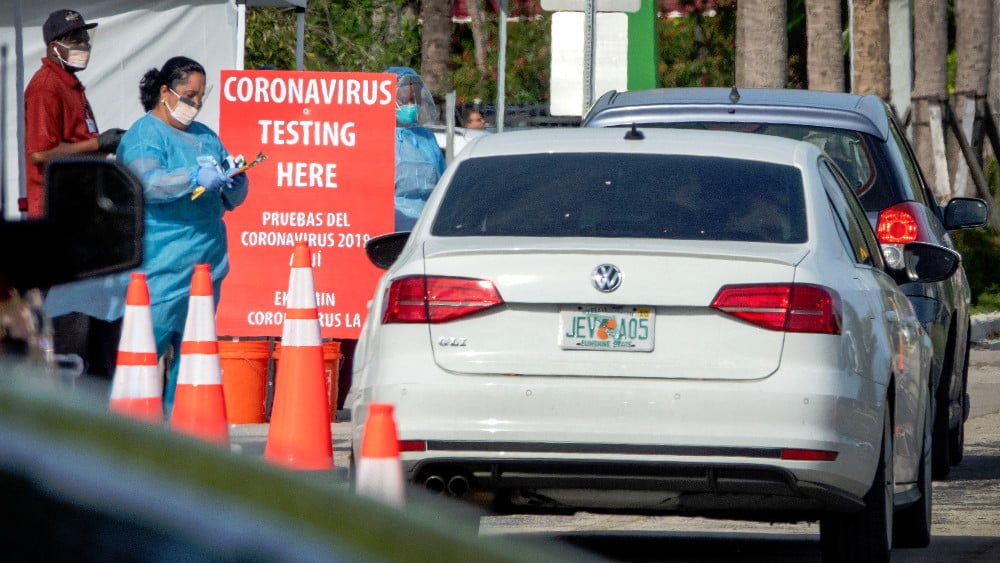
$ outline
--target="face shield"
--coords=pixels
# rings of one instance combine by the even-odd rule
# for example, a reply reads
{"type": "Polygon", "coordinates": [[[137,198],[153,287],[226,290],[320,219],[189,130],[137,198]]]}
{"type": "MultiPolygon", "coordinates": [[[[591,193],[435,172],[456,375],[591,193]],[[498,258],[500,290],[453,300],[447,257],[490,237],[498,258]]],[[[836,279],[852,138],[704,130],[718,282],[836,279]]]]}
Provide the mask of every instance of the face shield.
{"type": "Polygon", "coordinates": [[[436,121],[439,116],[438,109],[431,94],[419,76],[408,75],[399,77],[397,83],[396,101],[397,111],[397,123],[401,125],[422,124],[436,121]]]}

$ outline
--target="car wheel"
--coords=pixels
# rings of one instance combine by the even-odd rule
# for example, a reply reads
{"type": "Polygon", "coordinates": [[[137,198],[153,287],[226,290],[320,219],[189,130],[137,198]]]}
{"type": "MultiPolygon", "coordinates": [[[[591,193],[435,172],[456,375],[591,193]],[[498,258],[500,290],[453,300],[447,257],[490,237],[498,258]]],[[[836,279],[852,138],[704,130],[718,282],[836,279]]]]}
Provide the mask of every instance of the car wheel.
{"type": "Polygon", "coordinates": [[[942,480],[947,478],[950,472],[951,465],[950,446],[949,411],[947,398],[936,397],[935,403],[933,424],[932,461],[932,479],[937,480],[942,480]]]}
{"type": "Polygon", "coordinates": [[[879,460],[870,489],[864,498],[865,508],[855,513],[833,514],[820,519],[820,540],[823,562],[828,563],[880,563],[889,562],[893,536],[893,512],[894,478],[892,425],[888,411],[884,417],[882,446],[879,460]]]}
{"type": "Polygon", "coordinates": [[[951,456],[950,402],[949,391],[953,375],[954,349],[954,337],[952,336],[947,348],[941,370],[941,375],[935,395],[935,402],[933,428],[932,479],[937,480],[942,480],[948,477],[952,465],[951,456]]]}
{"type": "MultiPolygon", "coordinates": [[[[902,510],[895,515],[893,533],[895,546],[907,548],[922,548],[929,545],[931,537],[932,507],[932,483],[931,476],[932,468],[931,453],[932,435],[931,424],[926,424],[922,449],[922,461],[919,472],[917,485],[920,493],[920,500],[902,510]]],[[[927,406],[928,417],[932,413],[931,406],[932,402],[930,393],[928,393],[927,406]]]]}
{"type": "Polygon", "coordinates": [[[970,411],[970,398],[967,389],[969,357],[970,352],[968,343],[966,343],[965,358],[962,373],[962,387],[959,396],[961,397],[963,410],[961,419],[958,426],[950,431],[948,444],[949,448],[949,461],[951,466],[956,466],[960,464],[964,456],[964,430],[965,422],[970,411]]]}

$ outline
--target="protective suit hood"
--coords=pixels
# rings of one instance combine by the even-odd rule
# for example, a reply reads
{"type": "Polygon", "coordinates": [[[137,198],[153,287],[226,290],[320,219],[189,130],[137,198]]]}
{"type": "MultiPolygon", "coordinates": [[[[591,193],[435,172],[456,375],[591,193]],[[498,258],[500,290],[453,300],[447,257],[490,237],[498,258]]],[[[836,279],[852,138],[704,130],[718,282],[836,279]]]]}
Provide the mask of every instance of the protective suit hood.
{"type": "Polygon", "coordinates": [[[394,66],[389,68],[384,72],[396,74],[397,78],[396,100],[397,108],[401,105],[414,104],[419,107],[419,112],[414,123],[401,123],[397,121],[397,127],[408,127],[436,121],[439,116],[439,111],[431,93],[422,79],[412,68],[403,66],[394,66]]]}

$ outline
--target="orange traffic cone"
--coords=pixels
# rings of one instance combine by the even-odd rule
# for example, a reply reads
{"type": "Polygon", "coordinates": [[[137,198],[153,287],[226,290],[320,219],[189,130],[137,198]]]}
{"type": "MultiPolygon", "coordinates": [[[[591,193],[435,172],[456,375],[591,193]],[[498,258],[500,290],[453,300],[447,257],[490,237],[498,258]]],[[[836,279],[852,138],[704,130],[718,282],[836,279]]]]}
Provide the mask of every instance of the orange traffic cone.
{"type": "Polygon", "coordinates": [[[162,423],[164,419],[162,401],[163,377],[158,365],[148,287],[144,273],[132,273],[128,285],[123,323],[109,403],[109,411],[154,423],[162,423]]]}
{"type": "Polygon", "coordinates": [[[386,403],[369,403],[368,408],[368,417],[365,421],[355,483],[355,489],[358,494],[377,500],[392,506],[401,507],[405,506],[405,480],[400,456],[398,438],[395,420],[393,414],[393,405],[386,403]]]}
{"type": "Polygon", "coordinates": [[[288,468],[303,470],[333,469],[332,440],[329,410],[328,392],[326,386],[324,358],[311,263],[311,251],[305,242],[295,244],[290,277],[282,339],[281,358],[275,378],[274,396],[264,455],[265,459],[288,468]]]}
{"type": "Polygon", "coordinates": [[[169,425],[172,430],[223,445],[229,445],[228,425],[222,381],[218,341],[216,333],[213,287],[209,264],[196,264],[193,275],[188,310],[180,353],[180,359],[174,404],[169,425]]]}

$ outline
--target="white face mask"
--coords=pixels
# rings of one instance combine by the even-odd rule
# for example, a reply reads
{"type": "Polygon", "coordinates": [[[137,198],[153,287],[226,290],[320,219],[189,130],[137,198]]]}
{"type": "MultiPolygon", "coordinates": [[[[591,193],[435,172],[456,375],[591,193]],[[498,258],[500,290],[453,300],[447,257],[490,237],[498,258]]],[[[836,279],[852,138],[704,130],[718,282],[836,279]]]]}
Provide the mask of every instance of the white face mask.
{"type": "Polygon", "coordinates": [[[184,126],[188,126],[193,121],[200,111],[200,107],[189,99],[181,96],[171,89],[168,90],[178,97],[179,101],[172,109],[167,103],[168,111],[172,117],[184,126]]]}
{"type": "Polygon", "coordinates": [[[91,49],[89,45],[84,46],[72,45],[66,45],[60,42],[56,42],[57,45],[67,50],[67,58],[63,59],[57,48],[56,55],[64,66],[77,70],[82,70],[86,68],[89,62],[90,53],[91,49]]]}

